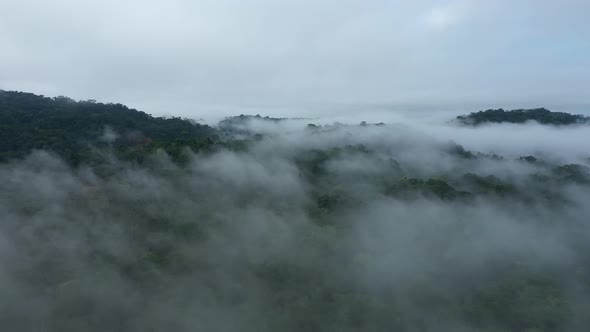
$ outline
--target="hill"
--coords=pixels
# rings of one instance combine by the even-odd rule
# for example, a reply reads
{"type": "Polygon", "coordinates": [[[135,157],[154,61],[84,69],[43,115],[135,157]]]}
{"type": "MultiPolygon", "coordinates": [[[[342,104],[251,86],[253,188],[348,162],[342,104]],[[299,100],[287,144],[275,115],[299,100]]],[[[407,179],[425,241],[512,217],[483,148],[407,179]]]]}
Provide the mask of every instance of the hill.
{"type": "Polygon", "coordinates": [[[70,163],[75,165],[88,158],[92,147],[109,144],[113,145],[119,157],[125,159],[141,159],[147,153],[161,147],[174,158],[181,158],[182,150],[185,146],[195,150],[203,149],[215,141],[217,131],[211,127],[176,117],[170,118],[155,117],[120,104],[100,103],[93,100],[77,101],[63,96],[51,98],[28,93],[0,90],[0,161],[23,157],[33,150],[42,149],[56,153],[70,163]]]}
{"type": "Polygon", "coordinates": [[[484,111],[474,112],[467,115],[457,116],[455,120],[464,125],[476,126],[487,123],[524,123],[528,121],[536,121],[541,124],[548,125],[567,125],[584,124],[590,122],[590,118],[582,115],[576,114],[576,115],[563,112],[553,112],[544,108],[507,110],[501,109],[489,109],[484,111]]]}
{"type": "Polygon", "coordinates": [[[303,121],[243,115],[223,120],[216,129],[179,118],[159,118],[119,105],[2,91],[0,97],[0,144],[5,162],[0,161],[0,325],[8,331],[146,331],[237,331],[541,331],[588,331],[590,304],[590,208],[590,159],[557,159],[548,154],[505,155],[476,150],[407,126],[378,123],[316,125],[303,121]],[[189,156],[185,149],[212,152],[189,156]]]}

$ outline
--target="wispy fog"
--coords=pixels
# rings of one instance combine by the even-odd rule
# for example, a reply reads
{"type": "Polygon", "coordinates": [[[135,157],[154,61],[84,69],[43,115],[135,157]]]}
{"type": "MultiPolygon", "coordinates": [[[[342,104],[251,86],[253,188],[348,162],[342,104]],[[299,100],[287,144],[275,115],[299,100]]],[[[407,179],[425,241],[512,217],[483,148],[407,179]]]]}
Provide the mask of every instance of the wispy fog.
{"type": "Polygon", "coordinates": [[[243,150],[225,149],[214,153],[191,154],[186,165],[173,164],[162,151],[140,165],[111,158],[107,165],[72,168],[50,153],[37,151],[25,158],[0,165],[0,285],[0,325],[7,331],[324,331],[503,331],[502,318],[476,316],[479,309],[497,305],[486,289],[503,294],[512,290],[510,280],[534,280],[508,304],[507,316],[521,317],[518,310],[543,317],[544,330],[522,316],[521,328],[526,331],[585,331],[590,324],[586,314],[590,308],[588,257],[590,187],[577,183],[563,182],[545,189],[534,174],[551,174],[551,166],[524,162],[517,157],[532,154],[558,166],[590,157],[587,143],[588,127],[557,129],[534,124],[487,126],[476,130],[428,121],[411,123],[401,117],[398,124],[307,128],[306,123],[330,123],[333,119],[250,123],[247,128],[263,135],[243,150]],[[460,190],[472,190],[460,180],[468,173],[484,176],[492,175],[513,187],[514,196],[483,194],[468,200],[447,200],[420,193],[406,197],[392,196],[386,185],[407,178],[443,178],[460,190]],[[474,152],[502,154],[503,160],[486,155],[466,159],[451,140],[474,152]],[[540,287],[551,290],[554,301],[534,300],[540,287]],[[328,156],[324,163],[314,166],[322,152],[328,156]],[[542,275],[542,279],[526,279],[530,276],[542,275]]]}

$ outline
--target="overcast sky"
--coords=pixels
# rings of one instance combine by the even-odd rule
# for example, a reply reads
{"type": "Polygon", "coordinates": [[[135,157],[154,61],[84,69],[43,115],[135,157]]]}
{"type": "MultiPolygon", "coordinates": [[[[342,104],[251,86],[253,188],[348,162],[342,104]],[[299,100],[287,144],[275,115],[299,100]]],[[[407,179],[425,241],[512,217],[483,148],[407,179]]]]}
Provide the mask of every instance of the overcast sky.
{"type": "Polygon", "coordinates": [[[0,90],[22,90],[51,96],[65,95],[78,99],[120,102],[154,114],[180,114],[198,118],[204,111],[246,105],[295,105],[309,103],[381,103],[423,105],[437,104],[502,106],[590,105],[590,0],[393,1],[377,0],[7,0],[0,0],[0,90]]]}

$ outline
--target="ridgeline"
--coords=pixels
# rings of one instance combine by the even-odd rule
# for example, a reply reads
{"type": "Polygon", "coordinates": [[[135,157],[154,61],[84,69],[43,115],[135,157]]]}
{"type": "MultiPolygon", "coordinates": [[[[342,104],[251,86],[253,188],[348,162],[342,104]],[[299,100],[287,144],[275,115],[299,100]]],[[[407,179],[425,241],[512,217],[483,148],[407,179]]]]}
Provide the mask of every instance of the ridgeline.
{"type": "Polygon", "coordinates": [[[173,159],[181,160],[183,148],[187,147],[195,151],[206,149],[217,140],[217,131],[211,127],[176,117],[170,118],[154,117],[143,112],[129,108],[121,104],[100,103],[93,100],[77,101],[63,96],[51,98],[28,93],[0,90],[0,161],[22,157],[34,150],[48,150],[54,152],[71,164],[75,165],[93,158],[92,149],[111,144],[118,158],[141,160],[148,154],[160,148],[166,151],[173,159]]]}
{"type": "Polygon", "coordinates": [[[457,116],[455,120],[461,124],[465,125],[476,126],[489,123],[524,123],[530,121],[535,121],[544,125],[554,125],[559,126],[585,124],[590,123],[590,118],[579,114],[571,114],[563,112],[553,112],[544,108],[507,110],[501,109],[490,109],[483,111],[475,112],[465,115],[457,116]]]}

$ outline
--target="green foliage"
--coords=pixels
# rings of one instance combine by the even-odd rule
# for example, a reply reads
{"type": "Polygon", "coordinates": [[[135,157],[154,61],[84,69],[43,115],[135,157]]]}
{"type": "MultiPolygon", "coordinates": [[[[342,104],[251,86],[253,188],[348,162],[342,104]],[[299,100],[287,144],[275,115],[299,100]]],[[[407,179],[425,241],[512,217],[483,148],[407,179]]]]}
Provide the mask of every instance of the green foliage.
{"type": "Polygon", "coordinates": [[[389,186],[385,189],[385,193],[388,195],[400,198],[415,198],[420,196],[427,197],[431,197],[450,201],[459,199],[468,200],[473,196],[468,192],[457,190],[442,179],[429,179],[425,180],[414,178],[404,179],[389,186]]]}
{"type": "Polygon", "coordinates": [[[472,159],[474,160],[480,158],[485,158],[495,160],[503,160],[503,157],[494,153],[495,154],[489,154],[478,152],[474,152],[467,150],[461,145],[455,143],[451,143],[445,150],[450,155],[458,158],[467,159],[472,159]]]}
{"type": "Polygon", "coordinates": [[[534,164],[535,162],[536,164],[539,160],[533,156],[523,156],[519,158],[519,160],[534,164]]]}
{"type": "Polygon", "coordinates": [[[462,146],[457,144],[452,144],[448,149],[448,153],[455,156],[462,158],[469,159],[474,159],[478,156],[472,152],[467,150],[462,146]]]}
{"type": "Polygon", "coordinates": [[[297,155],[295,161],[296,164],[304,175],[309,179],[313,181],[322,176],[327,175],[326,172],[325,166],[327,162],[343,156],[358,155],[368,155],[372,152],[367,147],[361,144],[355,145],[346,145],[342,147],[334,147],[324,150],[318,149],[306,150],[297,155]]]}
{"type": "Polygon", "coordinates": [[[275,124],[288,119],[286,118],[272,118],[268,116],[263,117],[259,114],[255,115],[246,115],[242,114],[238,116],[227,117],[218,123],[218,127],[223,134],[228,137],[232,138],[236,136],[243,137],[249,137],[251,136],[255,139],[260,139],[263,137],[261,134],[253,132],[248,126],[255,121],[266,122],[275,124]]]}
{"type": "MultiPolygon", "coordinates": [[[[426,209],[449,205],[454,209],[468,210],[475,197],[492,197],[502,203],[525,201],[524,192],[532,192],[535,204],[548,197],[554,202],[562,203],[551,190],[573,184],[590,185],[590,168],[582,165],[549,165],[531,155],[520,159],[539,172],[517,183],[500,177],[452,170],[442,174],[421,174],[392,159],[397,155],[383,155],[374,146],[358,144],[314,148],[304,147],[289,157],[306,193],[302,203],[291,197],[277,198],[264,187],[248,186],[247,171],[231,187],[213,176],[196,177],[192,168],[152,170],[147,162],[137,168],[136,181],[126,182],[126,175],[104,165],[108,157],[96,151],[108,150],[121,160],[145,161],[156,151],[163,150],[177,163],[189,162],[189,151],[208,151],[218,148],[245,153],[263,137],[254,135],[220,142],[216,130],[177,118],[156,118],[120,105],[73,101],[65,97],[51,98],[13,92],[0,92],[0,160],[24,157],[31,149],[46,149],[56,153],[72,164],[89,164],[104,181],[79,191],[65,188],[61,205],[42,197],[10,199],[11,187],[0,192],[8,217],[23,217],[2,231],[23,230],[24,238],[5,236],[25,252],[15,275],[19,285],[35,286],[25,293],[31,300],[53,291],[48,307],[58,323],[75,316],[85,318],[117,305],[123,295],[108,296],[108,306],[99,308],[93,289],[106,290],[94,271],[111,271],[114,277],[150,303],[180,299],[178,309],[203,297],[203,308],[215,303],[223,316],[235,309],[245,316],[262,307],[267,330],[280,331],[520,331],[569,332],[575,306],[564,278],[542,264],[530,270],[514,266],[514,256],[502,257],[504,266],[485,266],[485,270],[461,269],[462,259],[476,261],[485,256],[477,245],[463,247],[454,242],[470,241],[478,232],[451,219],[452,230],[431,242],[428,228],[407,232],[416,219],[384,209],[351,216],[369,206],[367,202],[377,197],[381,207],[414,200],[437,202],[420,206],[426,209]],[[73,243],[50,247],[70,235],[62,230],[71,227],[73,236],[92,243],[80,254],[73,243]],[[332,172],[331,163],[349,159],[374,168],[332,172]],[[435,257],[427,263],[435,265],[442,256],[449,266],[421,267],[427,257],[435,257]],[[68,267],[68,249],[83,258],[68,267]],[[55,214],[54,225],[38,217],[43,213],[55,214]],[[455,329],[439,325],[455,321],[465,324],[455,329]],[[424,246],[425,256],[412,249],[413,243],[424,246]],[[411,239],[403,246],[396,245],[405,234],[411,239]],[[175,289],[175,281],[182,286],[180,294],[166,290],[175,289]],[[119,136],[104,137],[106,127],[119,136]],[[475,248],[474,252],[456,252],[460,248],[475,248]],[[378,225],[372,224],[372,218],[383,218],[378,225]],[[105,239],[96,239],[104,227],[105,239]],[[296,217],[284,216],[295,210],[296,217]]],[[[461,145],[451,144],[441,148],[463,165],[472,165],[481,157],[502,158],[465,150],[461,145]]],[[[282,120],[257,116],[241,116],[224,120],[230,128],[252,119],[275,122],[282,120]]],[[[580,263],[581,276],[576,279],[575,291],[588,292],[586,266],[580,263]]],[[[560,271],[569,274],[571,265],[587,261],[585,246],[581,245],[580,259],[560,271]]],[[[149,309],[139,306],[138,310],[120,309],[126,314],[149,309]]],[[[308,125],[307,130],[320,131],[318,126],[308,125]]]]}
{"type": "Polygon", "coordinates": [[[558,181],[571,183],[586,184],[590,184],[590,167],[582,165],[576,164],[569,164],[556,167],[552,169],[552,175],[556,176],[558,181]]]}
{"type": "Polygon", "coordinates": [[[505,196],[512,195],[517,193],[516,187],[512,184],[501,181],[500,179],[493,175],[489,175],[484,177],[471,173],[467,173],[462,177],[463,182],[475,192],[478,193],[491,193],[496,194],[501,196],[505,196]]]}
{"type": "Polygon", "coordinates": [[[343,200],[342,194],[336,193],[332,194],[328,194],[322,195],[318,198],[317,203],[318,208],[323,209],[330,211],[340,207],[338,206],[344,203],[344,198],[343,200]]]}
{"type": "Polygon", "coordinates": [[[93,148],[105,147],[112,144],[118,157],[123,159],[142,160],[157,149],[162,149],[169,153],[174,160],[179,161],[185,160],[182,151],[185,146],[196,151],[208,148],[218,140],[215,129],[178,118],[157,118],[119,104],[105,104],[92,101],[77,101],[64,97],[49,98],[28,93],[0,91],[0,161],[15,158],[21,158],[37,148],[55,152],[71,164],[75,165],[92,160],[93,148]]]}
{"type": "Polygon", "coordinates": [[[566,294],[563,287],[558,283],[556,279],[546,275],[537,274],[512,272],[503,276],[493,283],[482,288],[472,294],[470,299],[466,303],[466,310],[469,314],[469,319],[479,326],[496,326],[511,331],[536,331],[555,332],[565,330],[572,314],[572,309],[566,298],[566,294]]]}
{"type": "Polygon", "coordinates": [[[584,124],[590,122],[590,118],[580,115],[574,115],[563,112],[553,112],[544,108],[526,109],[519,109],[508,111],[501,109],[492,109],[471,113],[468,115],[457,116],[456,120],[462,124],[475,126],[487,123],[524,123],[528,121],[536,121],[541,124],[554,125],[563,125],[584,124]]]}

